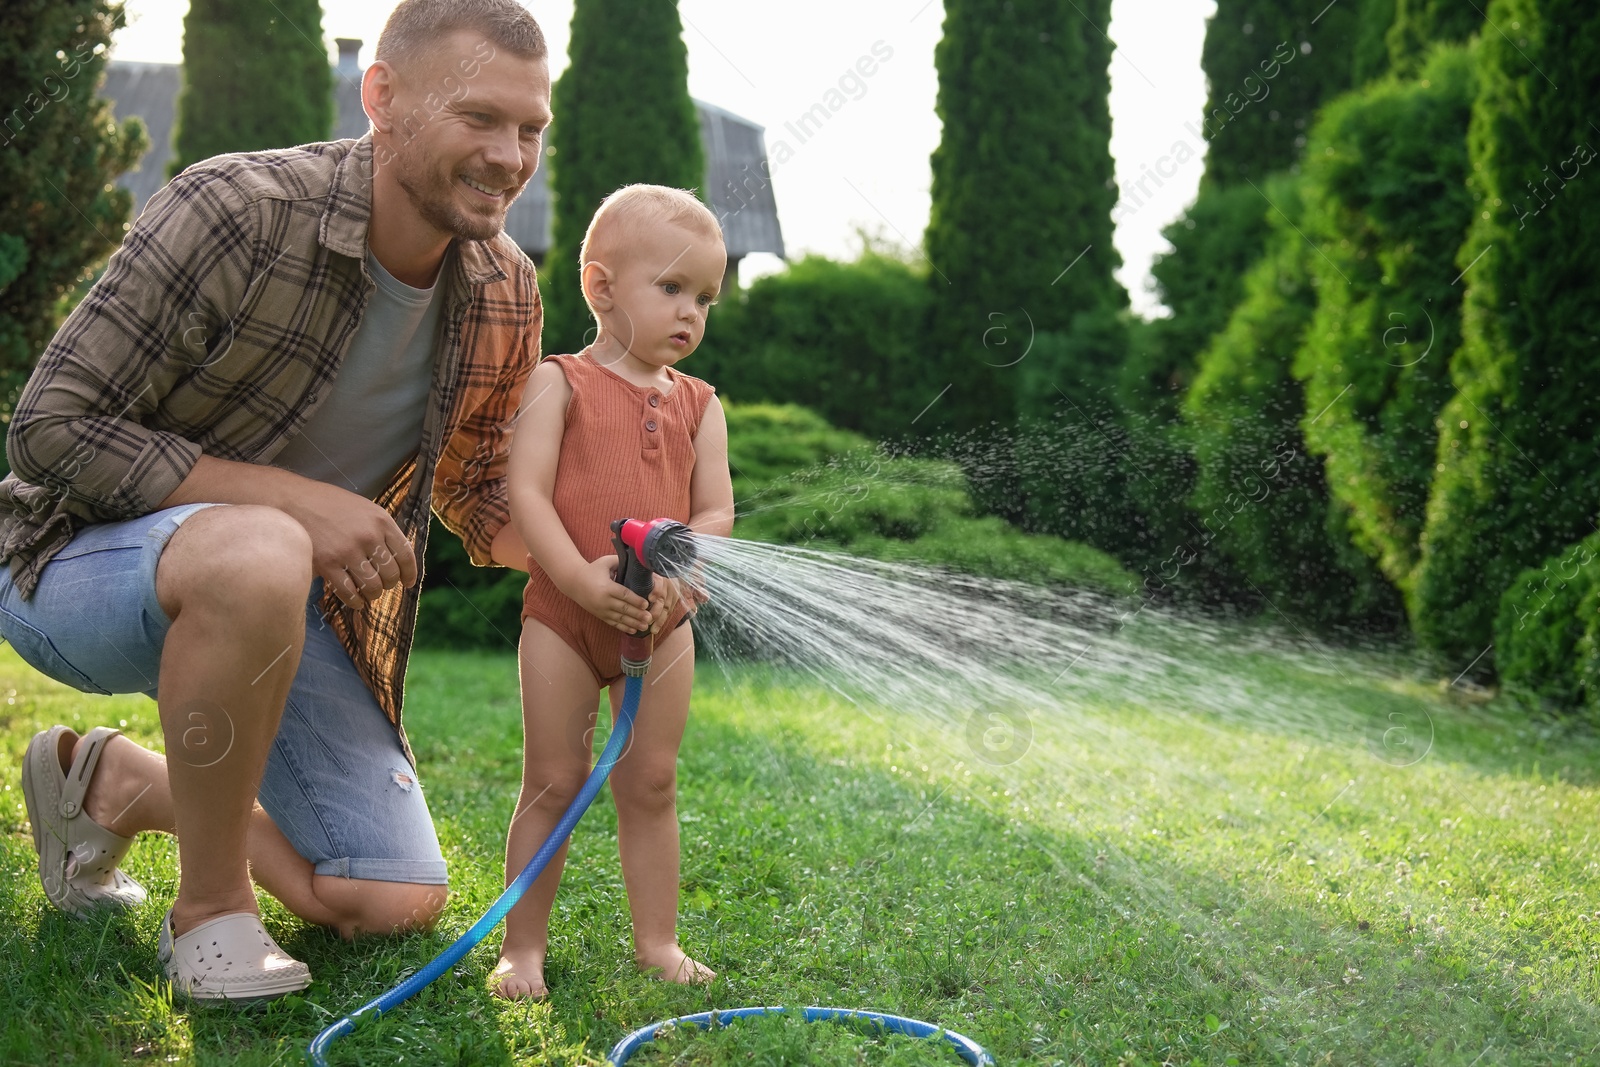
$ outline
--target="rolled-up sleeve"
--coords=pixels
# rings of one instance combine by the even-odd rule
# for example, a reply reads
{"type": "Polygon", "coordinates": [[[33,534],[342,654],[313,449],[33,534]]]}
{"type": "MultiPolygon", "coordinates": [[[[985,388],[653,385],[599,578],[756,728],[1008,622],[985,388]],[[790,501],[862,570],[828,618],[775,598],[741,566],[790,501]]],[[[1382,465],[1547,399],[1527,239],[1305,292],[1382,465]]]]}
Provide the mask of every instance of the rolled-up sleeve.
{"type": "Polygon", "coordinates": [[[6,437],[7,458],[19,478],[88,503],[108,517],[132,517],[155,510],[188,474],[202,452],[199,445],[174,429],[151,425],[151,416],[178,382],[206,360],[211,347],[229,342],[228,326],[247,286],[256,239],[254,217],[227,183],[188,172],[173,180],[150,200],[102,275],[56,333],[20,395],[6,437]]]}
{"type": "Polygon", "coordinates": [[[509,345],[510,351],[492,385],[475,390],[475,404],[442,450],[433,481],[432,507],[446,527],[460,538],[472,562],[479,566],[494,566],[491,543],[510,518],[506,472],[511,439],[526,383],[539,356],[542,309],[535,288],[531,315],[509,345]]]}

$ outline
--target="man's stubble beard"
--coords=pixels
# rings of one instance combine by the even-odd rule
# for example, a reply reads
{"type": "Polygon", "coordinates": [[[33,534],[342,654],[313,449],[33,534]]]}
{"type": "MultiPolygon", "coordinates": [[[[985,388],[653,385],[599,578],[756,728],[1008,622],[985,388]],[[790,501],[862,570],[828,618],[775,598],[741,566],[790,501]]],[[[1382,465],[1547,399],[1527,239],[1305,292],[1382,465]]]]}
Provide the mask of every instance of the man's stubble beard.
{"type": "MultiPolygon", "coordinates": [[[[441,231],[469,240],[488,241],[502,231],[505,219],[505,211],[493,216],[486,216],[464,211],[456,200],[453,174],[440,182],[438,173],[427,166],[426,155],[416,146],[409,146],[396,153],[396,180],[419,215],[428,223],[441,231]]],[[[505,207],[508,211],[514,195],[505,207]]]]}

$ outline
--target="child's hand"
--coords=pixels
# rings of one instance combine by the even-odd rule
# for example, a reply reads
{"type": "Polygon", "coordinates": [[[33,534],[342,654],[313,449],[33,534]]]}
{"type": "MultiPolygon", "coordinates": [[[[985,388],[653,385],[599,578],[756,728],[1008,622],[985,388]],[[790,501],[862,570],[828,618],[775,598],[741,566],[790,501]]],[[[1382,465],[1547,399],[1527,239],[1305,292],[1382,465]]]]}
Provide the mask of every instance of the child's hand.
{"type": "Polygon", "coordinates": [[[616,555],[605,555],[587,564],[578,574],[576,588],[566,592],[576,603],[607,624],[630,635],[651,627],[652,619],[649,604],[615,580],[617,561],[616,555]]]}

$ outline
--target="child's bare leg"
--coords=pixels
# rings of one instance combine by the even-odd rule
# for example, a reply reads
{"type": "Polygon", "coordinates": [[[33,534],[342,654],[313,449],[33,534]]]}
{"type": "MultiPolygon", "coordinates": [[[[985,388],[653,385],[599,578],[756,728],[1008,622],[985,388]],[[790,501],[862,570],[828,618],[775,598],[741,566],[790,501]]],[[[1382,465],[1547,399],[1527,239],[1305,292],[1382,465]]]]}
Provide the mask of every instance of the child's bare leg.
{"type": "MultiPolygon", "coordinates": [[[[557,823],[581,787],[592,761],[583,744],[598,708],[599,688],[589,667],[560,637],[540,622],[525,619],[518,654],[524,725],[524,766],[521,791],[508,834],[506,857],[506,881],[514,880],[557,823]]],[[[491,977],[495,994],[508,999],[545,996],[544,965],[548,940],[548,920],[568,849],[565,843],[507,918],[500,960],[491,977]]]]}
{"type": "MultiPolygon", "coordinates": [[[[632,743],[612,774],[610,783],[617,810],[619,854],[633,922],[636,958],[642,969],[659,971],[659,978],[680,983],[709,982],[716,973],[686,955],[676,943],[679,888],[679,831],[675,802],[676,760],[687,718],[694,672],[694,644],[690,625],[683,625],[660,639],[654,653],[652,668],[646,677],[632,743]]],[[[611,686],[613,713],[620,709],[623,686],[611,686]]]]}

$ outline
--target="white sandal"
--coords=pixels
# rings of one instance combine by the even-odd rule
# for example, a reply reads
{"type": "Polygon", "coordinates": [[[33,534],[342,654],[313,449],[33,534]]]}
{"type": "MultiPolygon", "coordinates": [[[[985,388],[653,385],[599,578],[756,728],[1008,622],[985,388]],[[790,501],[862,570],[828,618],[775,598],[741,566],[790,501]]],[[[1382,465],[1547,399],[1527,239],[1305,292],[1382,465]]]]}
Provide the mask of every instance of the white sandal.
{"type": "Polygon", "coordinates": [[[284,953],[253,913],[231,913],[208,921],[175,938],[171,910],[164,917],[157,955],[176,989],[197,1000],[249,1000],[275,997],[302,990],[312,982],[308,967],[284,953]]]}
{"type": "Polygon", "coordinates": [[[69,727],[58,725],[34,735],[25,753],[22,774],[24,798],[39,862],[39,873],[47,899],[66,914],[84,919],[100,909],[133,907],[147,899],[145,889],[118,867],[134,840],[113,833],[93,821],[83,809],[86,793],[106,744],[121,731],[99,726],[84,735],[70,768],[64,775],[61,769],[61,747],[68,735],[77,736],[69,727]]]}

